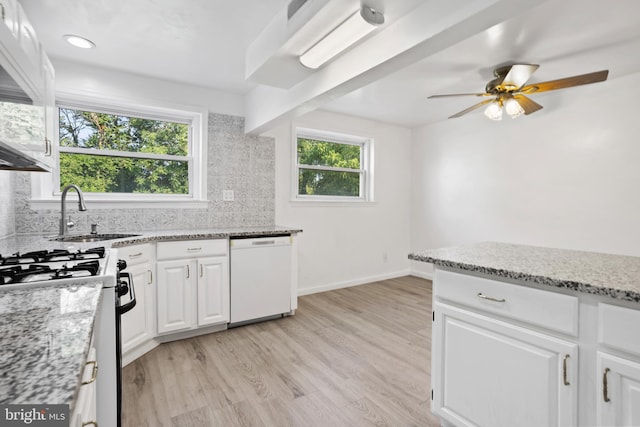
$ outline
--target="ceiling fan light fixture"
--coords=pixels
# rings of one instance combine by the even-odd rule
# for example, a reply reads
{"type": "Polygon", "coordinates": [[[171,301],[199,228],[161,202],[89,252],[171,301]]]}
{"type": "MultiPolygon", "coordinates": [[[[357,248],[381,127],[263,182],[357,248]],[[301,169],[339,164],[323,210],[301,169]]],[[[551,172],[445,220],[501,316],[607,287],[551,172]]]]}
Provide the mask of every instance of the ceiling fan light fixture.
{"type": "Polygon", "coordinates": [[[331,59],[357,42],[372,31],[378,26],[384,23],[384,16],[380,11],[364,5],[357,11],[356,11],[340,24],[328,33],[319,41],[310,48],[299,57],[301,64],[308,68],[314,69],[318,68],[331,59]]]}
{"type": "Polygon", "coordinates": [[[510,96],[504,103],[504,107],[507,113],[513,119],[519,117],[525,113],[525,111],[517,100],[510,96]]]}
{"type": "Polygon", "coordinates": [[[496,101],[492,102],[488,105],[484,111],[485,116],[492,120],[493,120],[497,121],[502,120],[503,110],[502,112],[502,107],[500,102],[496,100],[496,101]]]}

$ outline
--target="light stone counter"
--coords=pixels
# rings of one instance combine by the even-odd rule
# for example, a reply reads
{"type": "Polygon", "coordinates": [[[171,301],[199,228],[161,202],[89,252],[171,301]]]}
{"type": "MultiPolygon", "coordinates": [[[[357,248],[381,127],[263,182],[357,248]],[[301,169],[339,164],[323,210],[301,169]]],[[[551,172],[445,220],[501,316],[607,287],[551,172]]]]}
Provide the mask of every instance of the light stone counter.
{"type": "Polygon", "coordinates": [[[92,279],[80,283],[33,286],[14,289],[0,290],[0,404],[69,404],[72,411],[79,386],[89,348],[95,318],[101,295],[102,280],[92,279]]]}
{"type": "MultiPolygon", "coordinates": [[[[0,254],[6,256],[14,253],[48,249],[65,249],[69,248],[82,249],[92,247],[103,246],[107,249],[152,242],[203,239],[223,239],[235,237],[257,237],[271,235],[283,235],[301,233],[301,229],[293,227],[276,226],[244,227],[205,229],[168,230],[149,232],[131,232],[127,230],[122,231],[126,233],[136,234],[138,236],[119,239],[98,241],[89,243],[63,242],[51,241],[50,238],[56,236],[44,235],[20,235],[0,240],[0,254]]],[[[76,232],[68,234],[89,234],[88,232],[80,233],[76,232]]]]}
{"type": "Polygon", "coordinates": [[[483,242],[471,245],[437,249],[409,254],[409,259],[431,263],[440,266],[556,287],[570,289],[586,293],[611,297],[627,301],[640,302],[640,257],[625,256],[599,253],[548,248],[491,242],[483,242]]]}

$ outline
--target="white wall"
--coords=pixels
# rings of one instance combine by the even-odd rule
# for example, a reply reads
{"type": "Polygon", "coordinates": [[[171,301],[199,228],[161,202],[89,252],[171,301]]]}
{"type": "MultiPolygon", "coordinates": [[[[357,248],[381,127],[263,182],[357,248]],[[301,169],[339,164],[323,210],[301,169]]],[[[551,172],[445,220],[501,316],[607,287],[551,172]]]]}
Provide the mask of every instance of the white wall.
{"type": "Polygon", "coordinates": [[[58,98],[61,93],[76,94],[87,96],[96,95],[100,97],[107,97],[124,100],[131,100],[138,103],[150,102],[155,106],[177,107],[181,105],[204,108],[213,113],[241,116],[244,115],[243,99],[242,95],[196,86],[156,79],[108,69],[94,67],[53,58],[52,62],[56,71],[56,90],[58,98]]]}
{"type": "Polygon", "coordinates": [[[276,223],[289,226],[297,226],[304,230],[299,239],[299,294],[305,294],[409,274],[409,263],[407,256],[409,251],[410,163],[411,134],[408,129],[326,112],[316,111],[297,119],[294,124],[281,125],[267,135],[276,137],[276,223]],[[352,204],[347,205],[291,202],[291,175],[293,144],[292,130],[295,125],[374,138],[375,178],[375,202],[367,204],[352,204]],[[385,263],[384,254],[388,257],[385,263]]]}
{"type": "MultiPolygon", "coordinates": [[[[414,130],[412,162],[412,233],[411,250],[415,251],[487,240],[640,256],[640,117],[637,102],[640,73],[602,83],[530,96],[546,108],[532,115],[493,123],[480,112],[414,130]]],[[[425,263],[411,262],[416,272],[429,273],[425,263]]]]}

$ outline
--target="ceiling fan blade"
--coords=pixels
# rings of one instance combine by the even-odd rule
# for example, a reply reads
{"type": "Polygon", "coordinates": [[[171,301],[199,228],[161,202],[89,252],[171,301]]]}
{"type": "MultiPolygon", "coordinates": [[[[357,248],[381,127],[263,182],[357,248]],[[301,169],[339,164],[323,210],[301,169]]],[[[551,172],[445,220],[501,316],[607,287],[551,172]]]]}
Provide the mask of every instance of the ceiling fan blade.
{"type": "Polygon", "coordinates": [[[502,87],[517,89],[521,87],[528,81],[531,76],[540,66],[536,64],[513,64],[501,83],[502,87]]]}
{"type": "Polygon", "coordinates": [[[493,96],[492,94],[482,93],[460,93],[458,94],[451,94],[433,95],[429,96],[428,99],[435,98],[453,97],[466,96],[493,96]]]}
{"type": "Polygon", "coordinates": [[[455,114],[447,118],[449,118],[449,119],[461,117],[461,116],[466,114],[481,107],[481,106],[485,105],[494,101],[494,99],[487,99],[470,107],[455,114]]]}
{"type": "Polygon", "coordinates": [[[521,94],[513,95],[513,97],[520,105],[523,108],[525,116],[526,115],[533,113],[543,108],[542,106],[529,98],[521,94]]]}
{"type": "Polygon", "coordinates": [[[523,87],[517,92],[529,94],[560,89],[576,86],[594,83],[604,81],[607,79],[609,70],[603,70],[601,71],[584,74],[556,80],[532,84],[523,87]]]}

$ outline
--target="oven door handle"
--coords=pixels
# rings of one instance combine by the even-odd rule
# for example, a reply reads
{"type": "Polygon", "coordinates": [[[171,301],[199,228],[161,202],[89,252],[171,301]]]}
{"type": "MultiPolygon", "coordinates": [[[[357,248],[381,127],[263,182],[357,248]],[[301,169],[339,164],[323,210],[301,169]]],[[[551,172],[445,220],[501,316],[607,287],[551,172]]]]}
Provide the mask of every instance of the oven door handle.
{"type": "Polygon", "coordinates": [[[128,283],[129,293],[131,297],[130,301],[123,305],[117,307],[117,311],[120,315],[125,313],[129,311],[134,308],[136,304],[136,300],[133,279],[129,273],[123,272],[119,272],[120,280],[124,279],[128,283]]]}

